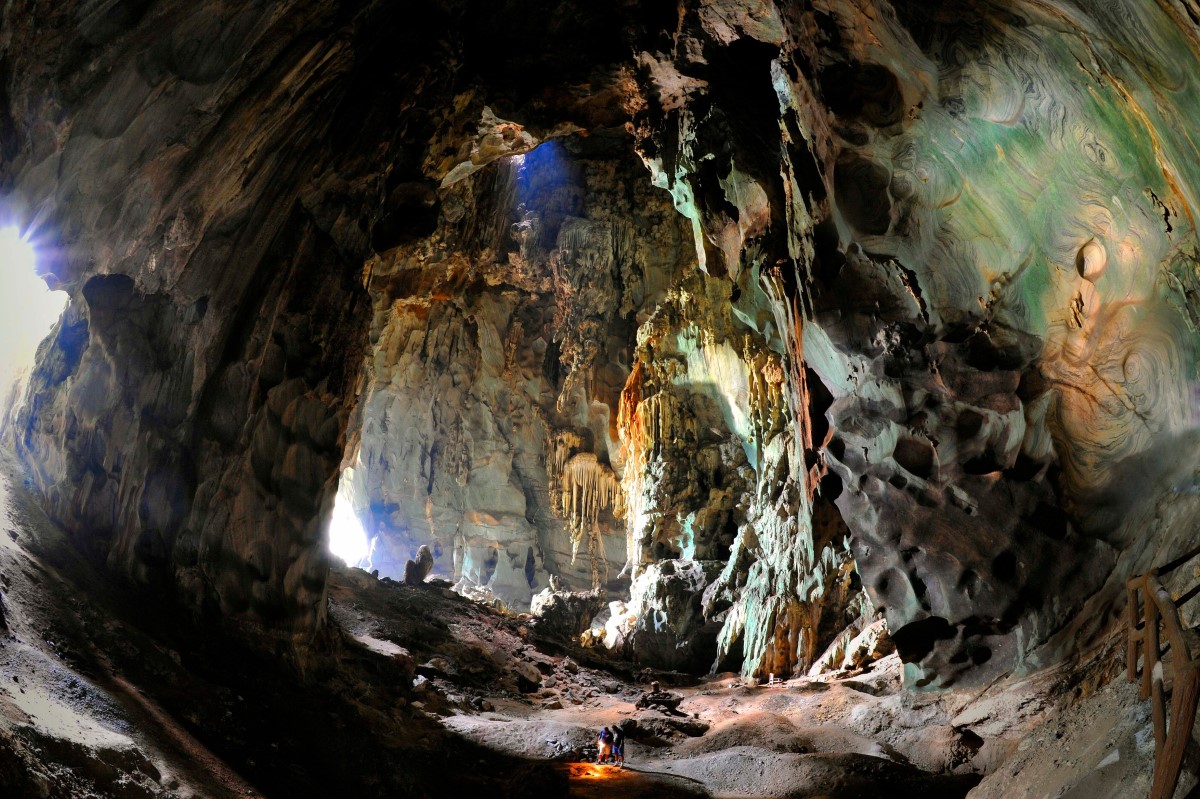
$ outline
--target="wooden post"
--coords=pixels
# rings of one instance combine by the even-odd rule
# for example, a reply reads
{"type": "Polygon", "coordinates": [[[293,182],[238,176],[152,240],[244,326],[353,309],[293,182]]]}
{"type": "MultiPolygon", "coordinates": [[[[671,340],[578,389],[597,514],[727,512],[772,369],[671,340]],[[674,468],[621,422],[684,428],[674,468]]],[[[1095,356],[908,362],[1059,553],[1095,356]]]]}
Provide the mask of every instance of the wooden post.
{"type": "Polygon", "coordinates": [[[1154,670],[1158,663],[1160,655],[1158,606],[1151,596],[1151,591],[1146,590],[1145,609],[1145,618],[1143,664],[1143,668],[1140,695],[1143,700],[1151,698],[1152,694],[1152,677],[1154,670]]]}
{"type": "Polygon", "coordinates": [[[1186,750],[1191,738],[1191,733],[1200,699],[1200,672],[1194,664],[1190,663],[1176,670],[1171,707],[1171,735],[1164,746],[1158,746],[1150,799],[1171,799],[1177,786],[1186,750]]]}
{"type": "Polygon", "coordinates": [[[1139,606],[1138,587],[1140,578],[1136,578],[1127,582],[1127,616],[1129,631],[1127,650],[1127,678],[1128,682],[1135,682],[1137,675],[1137,664],[1140,646],[1143,639],[1142,631],[1139,627],[1141,614],[1139,606]]]}
{"type": "Polygon", "coordinates": [[[1159,581],[1159,574],[1175,569],[1200,553],[1198,548],[1160,568],[1152,570],[1127,582],[1129,636],[1127,646],[1127,680],[1136,681],[1139,655],[1141,659],[1140,697],[1151,701],[1156,753],[1150,799],[1171,799],[1177,786],[1200,702],[1200,652],[1191,652],[1179,615],[1178,606],[1199,594],[1200,587],[1192,589],[1176,601],[1159,581]],[[1168,731],[1165,664],[1160,649],[1160,624],[1172,652],[1170,664],[1172,688],[1168,731]]]}

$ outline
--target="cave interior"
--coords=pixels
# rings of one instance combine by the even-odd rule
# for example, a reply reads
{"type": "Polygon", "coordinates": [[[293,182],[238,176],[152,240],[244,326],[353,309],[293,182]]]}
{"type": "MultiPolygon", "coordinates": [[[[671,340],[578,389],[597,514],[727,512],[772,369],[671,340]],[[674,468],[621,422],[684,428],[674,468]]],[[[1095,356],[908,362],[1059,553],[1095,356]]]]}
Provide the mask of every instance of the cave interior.
{"type": "Polygon", "coordinates": [[[1200,5],[1194,0],[437,0],[417,4],[367,0],[13,0],[0,9],[0,437],[0,794],[17,797],[577,797],[1180,799],[1200,796],[1200,739],[1194,739],[1200,531],[1200,5]],[[623,733],[625,764],[597,763],[601,728],[623,733]]]}

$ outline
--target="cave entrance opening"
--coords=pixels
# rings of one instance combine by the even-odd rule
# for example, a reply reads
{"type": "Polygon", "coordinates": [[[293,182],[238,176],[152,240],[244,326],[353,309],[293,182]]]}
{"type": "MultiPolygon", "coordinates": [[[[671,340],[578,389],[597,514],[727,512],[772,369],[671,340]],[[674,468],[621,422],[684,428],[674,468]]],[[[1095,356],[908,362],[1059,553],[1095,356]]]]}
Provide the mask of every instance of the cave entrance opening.
{"type": "Polygon", "coordinates": [[[367,534],[350,495],[350,487],[353,483],[353,469],[347,468],[341,475],[329,526],[329,549],[332,554],[346,562],[350,567],[366,565],[369,561],[370,543],[367,534]]]}
{"type": "Polygon", "coordinates": [[[11,412],[19,402],[34,365],[37,349],[61,316],[68,302],[68,294],[63,291],[51,291],[37,272],[38,248],[29,232],[23,233],[15,226],[0,227],[0,317],[4,322],[0,329],[0,407],[11,412]]]}

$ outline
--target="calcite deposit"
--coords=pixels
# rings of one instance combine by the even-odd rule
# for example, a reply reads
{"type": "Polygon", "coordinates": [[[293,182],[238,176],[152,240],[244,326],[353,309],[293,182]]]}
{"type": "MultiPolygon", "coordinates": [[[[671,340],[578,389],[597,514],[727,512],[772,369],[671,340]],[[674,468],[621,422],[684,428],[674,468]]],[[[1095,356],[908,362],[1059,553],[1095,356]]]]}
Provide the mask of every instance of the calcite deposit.
{"type": "Polygon", "coordinates": [[[695,262],[684,229],[665,197],[644,180],[644,168],[612,135],[549,142],[527,155],[500,159],[454,187],[455,210],[430,237],[391,250],[369,262],[369,288],[375,297],[375,354],[368,364],[351,490],[375,544],[368,566],[392,573],[423,542],[434,545],[436,574],[521,608],[556,575],[574,589],[623,589],[625,496],[617,473],[626,458],[615,411],[628,370],[638,308],[651,305],[695,262]]]}
{"type": "Polygon", "coordinates": [[[456,591],[519,611],[568,603],[568,621],[544,626],[576,638],[611,601],[622,607],[614,657],[673,670],[737,669],[749,676],[804,674],[849,630],[889,630],[911,688],[976,684],[1061,663],[1111,629],[1125,580],[1193,543],[1197,507],[1195,379],[1200,312],[1196,196],[1200,14],[1190,0],[1015,0],[1007,3],[864,0],[681,0],[677,4],[498,2],[100,3],[6,4],[0,44],[0,213],[32,233],[46,280],[72,297],[6,430],[48,512],[107,573],[255,641],[305,670],[329,645],[327,529],[338,490],[370,541],[360,567],[399,580],[422,546],[456,591]]]}

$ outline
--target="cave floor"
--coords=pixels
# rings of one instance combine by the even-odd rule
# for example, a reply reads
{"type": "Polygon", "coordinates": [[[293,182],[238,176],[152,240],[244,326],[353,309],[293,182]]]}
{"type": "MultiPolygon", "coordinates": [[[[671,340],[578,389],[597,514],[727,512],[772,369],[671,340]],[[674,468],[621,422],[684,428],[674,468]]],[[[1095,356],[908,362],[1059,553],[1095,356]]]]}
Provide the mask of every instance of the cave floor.
{"type": "MultiPolygon", "coordinates": [[[[1115,680],[1111,652],[1096,666],[970,689],[920,693],[901,690],[899,662],[892,656],[856,677],[762,686],[725,673],[701,680],[643,671],[593,652],[540,640],[533,620],[473,603],[436,584],[413,588],[340,567],[331,571],[329,594],[333,630],[299,675],[285,647],[272,655],[243,648],[226,632],[180,617],[171,604],[121,592],[43,515],[23,486],[16,463],[0,456],[0,609],[0,795],[54,797],[403,797],[485,795],[496,797],[947,797],[1144,796],[1153,752],[1147,738],[1148,710],[1124,680],[1115,680]],[[597,729],[620,722],[630,728],[625,769],[590,763],[597,729]],[[677,714],[636,709],[635,702],[653,677],[684,697],[677,714]]],[[[1177,797],[1195,784],[1189,768],[1177,797]]]]}

